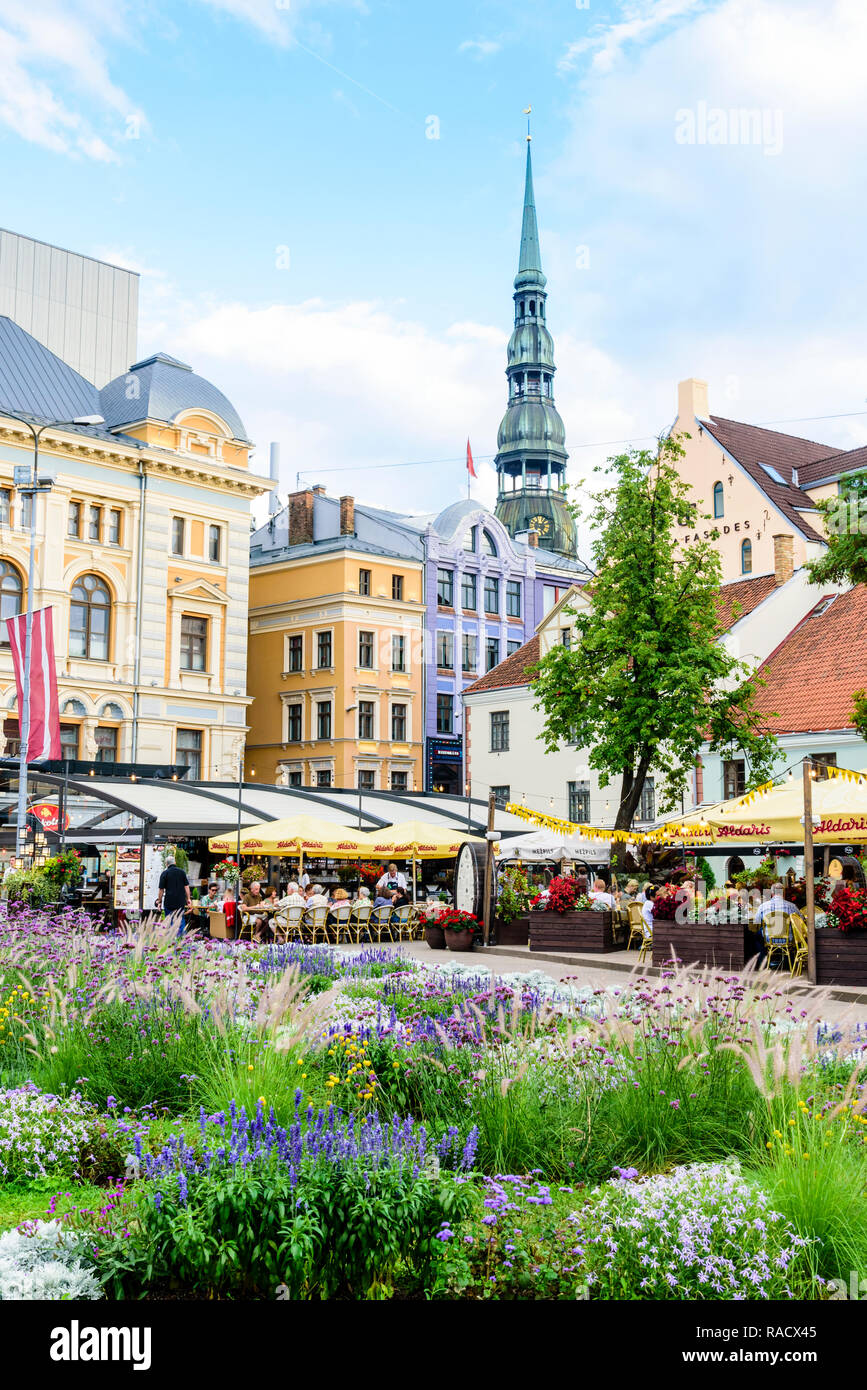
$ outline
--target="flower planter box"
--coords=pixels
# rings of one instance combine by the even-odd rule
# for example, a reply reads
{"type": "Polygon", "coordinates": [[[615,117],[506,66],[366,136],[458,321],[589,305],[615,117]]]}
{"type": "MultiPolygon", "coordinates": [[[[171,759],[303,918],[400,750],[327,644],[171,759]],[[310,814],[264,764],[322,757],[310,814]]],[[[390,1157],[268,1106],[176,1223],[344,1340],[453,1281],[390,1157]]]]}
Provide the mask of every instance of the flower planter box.
{"type": "Polygon", "coordinates": [[[453,952],[461,952],[472,951],[474,936],[472,931],[468,929],[455,930],[448,928],[443,928],[446,948],[453,952]]]}
{"type": "Polygon", "coordinates": [[[444,950],[446,945],[444,929],[434,923],[427,923],[424,930],[425,941],[431,949],[438,950],[444,950]]]}
{"type": "Polygon", "coordinates": [[[743,971],[748,959],[755,954],[755,943],[748,929],[737,923],[705,924],[700,923],[680,924],[674,921],[655,921],[653,931],[652,964],[659,967],[676,958],[685,966],[694,964],[729,971],[743,971]]]}
{"type": "Polygon", "coordinates": [[[836,929],[825,928],[816,931],[816,971],[817,985],[867,985],[867,932],[843,933],[836,929]]]}
{"type": "Polygon", "coordinates": [[[529,951],[568,951],[594,953],[605,953],[617,949],[613,937],[613,914],[609,912],[585,911],[561,913],[552,912],[532,912],[529,918],[529,951]]]}
{"type": "Polygon", "coordinates": [[[530,920],[529,915],[524,915],[516,918],[509,922],[502,921],[498,916],[494,916],[494,935],[497,945],[527,945],[529,940],[530,920]]]}

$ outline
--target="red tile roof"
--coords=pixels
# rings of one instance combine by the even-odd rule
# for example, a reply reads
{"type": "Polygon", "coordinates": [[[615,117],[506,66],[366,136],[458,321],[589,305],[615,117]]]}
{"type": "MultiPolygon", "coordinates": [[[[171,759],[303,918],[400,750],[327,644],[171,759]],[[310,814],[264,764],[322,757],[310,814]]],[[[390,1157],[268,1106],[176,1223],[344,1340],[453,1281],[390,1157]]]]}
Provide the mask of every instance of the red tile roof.
{"type": "Polygon", "coordinates": [[[502,661],[489,672],[465,689],[464,694],[474,693],[501,688],[525,686],[529,685],[531,678],[527,670],[539,662],[540,656],[540,644],[538,635],[534,635],[531,639],[502,661]]]}
{"type": "Polygon", "coordinates": [[[754,610],[777,586],[774,574],[746,578],[721,586],[717,598],[718,605],[719,627],[720,631],[727,631],[734,623],[754,610]]]}
{"type": "Polygon", "coordinates": [[[861,446],[853,449],[830,454],[800,470],[799,475],[799,486],[803,488],[811,486],[827,478],[867,469],[867,446],[861,446]]]}
{"type": "Polygon", "coordinates": [[[801,476],[801,471],[832,454],[832,447],[765,428],[712,416],[700,423],[744,468],[765,494],[796,529],[809,540],[823,540],[822,534],[814,528],[805,512],[815,512],[815,502],[801,489],[807,478],[801,476]],[[784,481],[778,484],[763,468],[762,463],[773,467],[784,481]],[[799,471],[799,486],[792,486],[792,467],[799,471]]]}
{"type": "Polygon", "coordinates": [[[759,668],[757,673],[766,684],[757,688],[756,709],[768,716],[767,728],[777,734],[852,728],[853,692],[867,687],[867,586],[860,585],[839,596],[821,613],[824,598],[803,621],[792,631],[759,668]]]}

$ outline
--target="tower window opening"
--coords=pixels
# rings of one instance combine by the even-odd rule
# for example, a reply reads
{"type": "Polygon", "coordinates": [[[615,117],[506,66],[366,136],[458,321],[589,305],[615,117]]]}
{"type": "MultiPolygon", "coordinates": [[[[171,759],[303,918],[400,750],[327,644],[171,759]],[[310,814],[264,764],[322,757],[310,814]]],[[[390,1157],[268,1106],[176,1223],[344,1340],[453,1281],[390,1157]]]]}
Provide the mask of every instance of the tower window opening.
{"type": "Polygon", "coordinates": [[[529,306],[529,311],[531,316],[535,316],[535,301],[531,300],[529,306]]]}

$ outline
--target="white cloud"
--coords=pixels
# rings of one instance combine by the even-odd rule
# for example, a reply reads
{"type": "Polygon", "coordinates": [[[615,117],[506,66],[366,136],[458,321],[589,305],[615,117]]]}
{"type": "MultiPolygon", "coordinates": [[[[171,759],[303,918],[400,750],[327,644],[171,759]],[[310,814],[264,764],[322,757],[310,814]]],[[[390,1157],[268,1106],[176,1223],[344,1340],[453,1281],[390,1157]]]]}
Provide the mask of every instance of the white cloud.
{"type": "Polygon", "coordinates": [[[615,66],[623,51],[631,46],[647,43],[673,24],[706,8],[713,0],[623,0],[621,7],[623,18],[613,23],[595,25],[590,35],[569,45],[559,64],[561,71],[573,69],[586,54],[593,53],[592,66],[596,72],[607,72],[615,66]]]}
{"type": "Polygon", "coordinates": [[[61,154],[104,162],[119,162],[119,154],[106,137],[117,131],[117,117],[136,118],[141,128],[145,123],[143,113],[110,76],[105,43],[124,36],[124,7],[104,0],[31,0],[0,0],[0,121],[25,140],[61,154]],[[82,104],[95,112],[92,116],[76,108],[82,104]],[[94,128],[94,121],[106,126],[103,134],[94,128]],[[54,88],[63,87],[62,97],[54,88]]]}
{"type": "Polygon", "coordinates": [[[500,40],[486,39],[480,39],[462,41],[458,48],[458,53],[469,53],[478,59],[489,57],[495,54],[501,50],[502,44],[500,40]]]}
{"type": "Polygon", "coordinates": [[[364,0],[200,0],[201,3],[253,27],[269,40],[283,46],[289,46],[299,25],[303,26],[306,38],[317,48],[330,46],[330,34],[315,20],[310,18],[311,12],[336,3],[341,3],[363,14],[369,13],[364,0]]]}

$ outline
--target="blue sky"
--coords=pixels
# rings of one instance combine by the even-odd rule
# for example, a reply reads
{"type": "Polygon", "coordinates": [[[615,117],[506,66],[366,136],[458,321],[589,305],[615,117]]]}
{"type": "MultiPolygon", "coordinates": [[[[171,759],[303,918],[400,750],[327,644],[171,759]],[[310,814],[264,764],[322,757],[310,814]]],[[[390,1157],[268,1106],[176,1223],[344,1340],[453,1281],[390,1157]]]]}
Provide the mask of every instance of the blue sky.
{"type": "MultiPolygon", "coordinates": [[[[302,477],[371,500],[420,509],[444,505],[463,489],[462,453],[468,432],[480,459],[493,454],[505,397],[504,368],[518,240],[524,152],[522,107],[532,102],[537,202],[558,364],[557,393],[576,481],[622,441],[644,438],[671,423],[677,379],[693,373],[709,379],[714,413],[761,422],[830,415],[788,428],[843,446],[867,441],[863,251],[865,114],[860,66],[867,39],[867,8],[857,0],[627,0],[623,3],[377,0],[158,0],[144,8],[112,0],[0,0],[0,152],[3,174],[2,226],[142,269],[140,352],[161,348],[182,357],[228,392],[260,447],[256,466],[265,471],[269,439],[280,439],[285,486],[302,477]]],[[[492,476],[484,464],[477,492],[492,501],[492,476]]]]}

